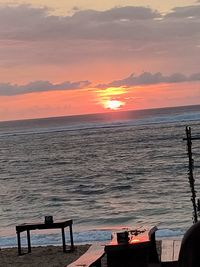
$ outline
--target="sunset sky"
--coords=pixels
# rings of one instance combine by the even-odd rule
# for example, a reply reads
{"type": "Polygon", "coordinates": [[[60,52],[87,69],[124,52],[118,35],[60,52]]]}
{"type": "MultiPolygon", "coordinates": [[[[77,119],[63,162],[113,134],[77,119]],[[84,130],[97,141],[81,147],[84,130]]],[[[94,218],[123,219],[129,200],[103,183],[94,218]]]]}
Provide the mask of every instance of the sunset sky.
{"type": "Polygon", "coordinates": [[[66,0],[16,0],[10,1],[0,0],[0,121],[22,119],[95,113],[119,110],[129,110],[200,104],[200,1],[184,0],[170,1],[146,0],[108,0],[66,0]]]}

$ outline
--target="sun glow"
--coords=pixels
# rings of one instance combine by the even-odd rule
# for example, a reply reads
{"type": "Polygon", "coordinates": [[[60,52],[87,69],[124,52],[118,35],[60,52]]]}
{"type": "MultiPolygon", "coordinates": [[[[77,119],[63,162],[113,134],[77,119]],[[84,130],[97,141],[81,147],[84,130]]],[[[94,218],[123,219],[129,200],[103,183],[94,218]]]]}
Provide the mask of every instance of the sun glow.
{"type": "Polygon", "coordinates": [[[105,103],[105,107],[111,109],[112,110],[116,110],[120,109],[120,106],[121,108],[124,104],[124,102],[117,100],[109,100],[105,103]]]}
{"type": "Polygon", "coordinates": [[[123,96],[127,93],[127,89],[122,87],[108,87],[110,88],[100,89],[96,91],[96,92],[99,98],[99,103],[106,109],[114,110],[118,110],[122,108],[126,103],[122,101],[126,98],[123,96]]]}

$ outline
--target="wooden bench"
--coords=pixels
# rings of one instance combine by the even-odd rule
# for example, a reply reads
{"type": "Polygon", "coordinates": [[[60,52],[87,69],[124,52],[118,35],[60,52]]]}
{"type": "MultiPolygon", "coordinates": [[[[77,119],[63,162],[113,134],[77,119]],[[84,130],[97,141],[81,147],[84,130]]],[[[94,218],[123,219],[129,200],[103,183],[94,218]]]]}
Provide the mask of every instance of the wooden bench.
{"type": "Polygon", "coordinates": [[[170,267],[175,266],[173,267],[178,266],[178,260],[181,243],[181,240],[162,240],[161,251],[161,266],[170,267]]]}
{"type": "Polygon", "coordinates": [[[96,244],[92,244],[90,247],[82,256],[72,263],[66,266],[67,267],[101,267],[101,260],[104,255],[105,255],[104,246],[103,244],[95,243],[96,244]]]}
{"type": "Polygon", "coordinates": [[[65,235],[65,228],[68,227],[69,227],[70,235],[70,241],[71,245],[70,247],[70,251],[73,251],[74,249],[73,236],[72,226],[73,222],[72,220],[69,220],[60,222],[45,223],[41,223],[33,224],[27,223],[16,226],[17,239],[18,245],[18,254],[21,255],[22,255],[21,246],[21,238],[20,234],[23,232],[27,232],[27,236],[28,252],[29,254],[31,251],[31,246],[30,231],[35,230],[55,229],[61,229],[62,237],[63,248],[63,252],[67,252],[66,248],[65,235]]]}

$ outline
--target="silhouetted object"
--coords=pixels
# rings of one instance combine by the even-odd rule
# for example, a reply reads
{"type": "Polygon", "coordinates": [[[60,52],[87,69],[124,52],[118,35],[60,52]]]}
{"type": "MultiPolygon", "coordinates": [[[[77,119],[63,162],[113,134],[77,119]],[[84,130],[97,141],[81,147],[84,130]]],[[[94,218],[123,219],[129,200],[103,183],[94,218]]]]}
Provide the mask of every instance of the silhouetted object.
{"type": "Polygon", "coordinates": [[[192,196],[191,194],[191,199],[193,206],[193,223],[196,223],[198,220],[197,211],[196,196],[195,185],[195,181],[193,173],[194,165],[194,161],[192,157],[192,139],[196,139],[197,138],[192,138],[191,133],[191,127],[186,127],[186,139],[183,140],[187,140],[187,149],[189,162],[188,169],[189,167],[188,173],[188,177],[191,190],[192,196]]]}
{"type": "Polygon", "coordinates": [[[130,267],[134,266],[143,267],[148,267],[150,262],[158,262],[158,256],[156,251],[155,236],[156,226],[149,231],[147,230],[139,230],[141,229],[132,230],[127,232],[119,233],[122,235],[117,235],[117,233],[113,233],[113,237],[111,242],[105,246],[105,251],[107,255],[107,267],[130,267]],[[119,238],[123,237],[123,242],[119,242],[119,238]],[[128,232],[131,235],[127,236],[128,232]]]}
{"type": "Polygon", "coordinates": [[[199,217],[200,215],[200,199],[197,199],[197,211],[199,217]]]}
{"type": "Polygon", "coordinates": [[[54,229],[61,229],[62,237],[63,248],[63,252],[67,252],[65,238],[65,228],[69,226],[70,238],[71,247],[70,245],[70,251],[73,251],[74,249],[73,236],[72,226],[73,222],[72,220],[68,220],[66,221],[50,223],[29,224],[23,224],[16,226],[17,239],[18,245],[18,254],[21,255],[22,255],[21,246],[21,238],[20,234],[23,232],[27,232],[27,237],[28,253],[32,252],[31,251],[31,246],[30,231],[35,230],[54,229]]]}
{"type": "Polygon", "coordinates": [[[185,234],[182,241],[181,246],[179,257],[179,267],[200,267],[200,222],[197,222],[189,228],[189,229],[185,234]]]}
{"type": "Polygon", "coordinates": [[[53,223],[53,216],[45,216],[45,224],[49,224],[53,223]]]}
{"type": "Polygon", "coordinates": [[[157,250],[156,241],[156,235],[155,237],[156,231],[159,229],[156,226],[152,228],[151,228],[148,234],[149,235],[150,243],[149,258],[149,263],[159,263],[159,258],[157,250]]]}
{"type": "Polygon", "coordinates": [[[121,232],[117,233],[117,240],[118,244],[128,244],[129,242],[129,235],[128,231],[124,231],[126,232],[121,232]]]}

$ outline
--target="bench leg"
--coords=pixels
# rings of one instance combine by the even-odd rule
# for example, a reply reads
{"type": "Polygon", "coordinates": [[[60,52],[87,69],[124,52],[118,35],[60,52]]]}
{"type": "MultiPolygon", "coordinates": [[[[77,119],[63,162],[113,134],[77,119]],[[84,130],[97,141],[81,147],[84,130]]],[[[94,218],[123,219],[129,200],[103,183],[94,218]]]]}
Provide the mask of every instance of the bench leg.
{"type": "Polygon", "coordinates": [[[21,245],[20,232],[17,232],[17,236],[18,248],[18,255],[21,255],[21,245]]]}
{"type": "Polygon", "coordinates": [[[70,230],[70,237],[71,247],[71,251],[75,250],[74,249],[73,235],[72,226],[72,225],[69,226],[70,230]]]}
{"type": "Polygon", "coordinates": [[[27,230],[27,235],[28,249],[28,253],[31,253],[31,245],[30,236],[30,232],[31,231],[27,230]]]}
{"type": "Polygon", "coordinates": [[[64,228],[60,229],[62,230],[62,236],[63,248],[63,252],[66,252],[66,248],[65,237],[65,233],[64,228]]]}

